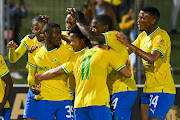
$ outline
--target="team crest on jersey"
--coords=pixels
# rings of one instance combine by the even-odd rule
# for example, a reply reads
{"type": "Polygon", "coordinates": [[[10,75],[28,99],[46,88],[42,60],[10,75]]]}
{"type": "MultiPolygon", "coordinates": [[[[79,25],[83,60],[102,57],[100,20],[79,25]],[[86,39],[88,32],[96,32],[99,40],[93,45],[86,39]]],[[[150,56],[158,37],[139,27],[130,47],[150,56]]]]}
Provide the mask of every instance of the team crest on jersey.
{"type": "Polygon", "coordinates": [[[2,60],[0,60],[0,66],[1,68],[4,64],[2,60]]]}
{"type": "Polygon", "coordinates": [[[164,43],[165,41],[163,39],[157,44],[160,44],[164,46],[165,46],[164,43]]]}
{"type": "Polygon", "coordinates": [[[52,64],[55,64],[59,65],[59,62],[57,57],[56,57],[52,59],[52,64]]]}

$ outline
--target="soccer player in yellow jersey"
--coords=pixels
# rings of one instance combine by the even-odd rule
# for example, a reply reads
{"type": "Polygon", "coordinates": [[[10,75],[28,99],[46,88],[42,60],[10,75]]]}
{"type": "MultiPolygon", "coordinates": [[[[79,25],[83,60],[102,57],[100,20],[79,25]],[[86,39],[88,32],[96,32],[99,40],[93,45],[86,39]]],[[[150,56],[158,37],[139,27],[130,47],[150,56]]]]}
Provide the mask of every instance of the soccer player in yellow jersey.
{"type": "Polygon", "coordinates": [[[67,74],[72,71],[73,71],[75,78],[76,82],[75,97],[74,109],[75,107],[74,114],[74,119],[77,120],[111,120],[112,118],[109,106],[110,97],[108,88],[106,83],[107,79],[107,76],[109,72],[109,66],[111,66],[116,70],[120,72],[123,75],[127,77],[131,77],[131,73],[129,69],[126,67],[125,63],[126,61],[120,59],[120,56],[113,50],[112,49],[108,50],[104,50],[96,47],[91,49],[86,48],[90,43],[86,37],[81,33],[78,27],[76,27],[71,30],[70,38],[71,36],[71,44],[75,52],[76,51],[77,51],[73,57],[71,58],[69,62],[65,63],[58,67],[50,70],[42,74],[36,75],[36,80],[39,81],[44,82],[40,80],[43,80],[47,78],[51,78],[61,74],[67,74]]]}
{"type": "MultiPolygon", "coordinates": [[[[21,43],[19,47],[15,50],[15,49],[17,46],[15,42],[14,41],[10,41],[7,45],[7,49],[9,49],[9,59],[11,63],[16,63],[25,53],[30,47],[34,46],[38,46],[42,44],[44,44],[44,36],[42,32],[42,29],[45,23],[47,23],[46,19],[45,21],[41,16],[37,16],[33,18],[31,24],[31,29],[34,34],[29,34],[24,37],[21,41],[21,43]]],[[[36,111],[35,113],[36,105],[36,99],[35,101],[34,97],[35,96],[30,89],[28,91],[26,103],[23,118],[26,118],[27,120],[31,120],[36,118],[36,111]]]]}
{"type": "Polygon", "coordinates": [[[160,28],[157,24],[160,18],[160,14],[158,9],[154,7],[144,7],[139,13],[138,26],[140,31],[142,31],[139,35],[137,39],[131,44],[122,34],[116,34],[117,38],[127,46],[130,53],[134,52],[135,53],[142,58],[143,63],[145,70],[146,77],[146,81],[144,87],[143,92],[141,95],[141,119],[144,120],[156,120],[165,119],[167,113],[173,104],[175,99],[175,96],[176,92],[174,82],[171,74],[170,67],[171,66],[169,60],[170,62],[171,43],[170,38],[166,31],[160,28]]]}
{"type": "MultiPolygon", "coordinates": [[[[34,78],[35,73],[39,73],[39,74],[43,73],[48,70],[59,66],[60,65],[68,61],[73,54],[74,52],[69,48],[63,44],[61,42],[61,30],[59,25],[54,23],[48,23],[44,25],[43,30],[45,41],[45,45],[38,49],[32,53],[29,53],[28,59],[29,69],[28,81],[28,85],[34,93],[37,90],[34,78]]],[[[67,75],[64,74],[47,80],[40,83],[38,89],[40,90],[39,94],[35,96],[35,97],[37,101],[37,120],[52,120],[56,115],[56,119],[63,120],[69,120],[73,119],[73,110],[72,101],[73,97],[70,93],[69,88],[67,85],[67,75]]]]}
{"type": "Polygon", "coordinates": [[[10,120],[11,113],[10,106],[8,100],[9,95],[10,95],[11,90],[13,86],[13,84],[12,79],[10,75],[9,70],[5,62],[3,57],[0,54],[0,119],[3,120],[10,120]]]}
{"type": "MultiPolygon", "coordinates": [[[[130,78],[126,78],[114,70],[113,70],[111,74],[108,77],[108,85],[111,96],[112,94],[111,100],[111,104],[113,115],[113,119],[115,120],[120,119],[129,120],[131,117],[131,115],[134,103],[135,103],[138,93],[135,81],[134,80],[134,75],[130,78]]],[[[109,46],[121,56],[122,56],[121,59],[130,61],[129,60],[129,55],[125,45],[118,41],[116,36],[114,34],[120,32],[113,30],[112,32],[112,21],[110,17],[106,15],[101,15],[97,16],[93,19],[91,23],[92,31],[89,28],[82,24],[78,17],[76,13],[73,9],[69,9],[72,13],[77,22],[76,23],[78,27],[79,27],[83,34],[91,40],[93,41],[95,40],[99,42],[105,43],[106,46],[109,46]]],[[[133,75],[133,73],[132,67],[130,68],[133,75]]]]}

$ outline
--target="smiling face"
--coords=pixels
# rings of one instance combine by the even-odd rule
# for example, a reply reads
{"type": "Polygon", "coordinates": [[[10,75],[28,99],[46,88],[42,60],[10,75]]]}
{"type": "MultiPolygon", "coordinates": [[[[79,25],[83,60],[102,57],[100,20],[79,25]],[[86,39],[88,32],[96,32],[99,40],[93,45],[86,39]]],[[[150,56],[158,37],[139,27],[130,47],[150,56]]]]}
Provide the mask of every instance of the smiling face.
{"type": "Polygon", "coordinates": [[[56,27],[54,28],[52,28],[51,31],[48,32],[48,36],[47,41],[48,39],[48,44],[50,44],[55,47],[55,48],[60,46],[61,38],[61,32],[60,28],[56,27]]]}
{"type": "Polygon", "coordinates": [[[83,49],[84,47],[84,40],[77,37],[74,33],[70,33],[70,35],[71,43],[70,43],[73,48],[74,51],[78,51],[83,49]]]}
{"type": "Polygon", "coordinates": [[[39,41],[43,41],[44,39],[44,34],[42,32],[43,27],[45,24],[46,23],[42,20],[38,21],[36,21],[33,23],[33,27],[31,29],[34,34],[35,34],[39,41]]]}
{"type": "Polygon", "coordinates": [[[153,22],[152,24],[153,20],[153,17],[148,13],[150,12],[145,12],[141,10],[139,14],[138,24],[137,22],[139,30],[142,31],[147,31],[152,28],[153,22]]]}
{"type": "Polygon", "coordinates": [[[70,32],[72,28],[76,26],[76,23],[74,18],[71,18],[73,17],[69,14],[68,14],[65,20],[66,24],[65,27],[66,25],[66,30],[68,34],[69,36],[70,34],[70,32]]]}

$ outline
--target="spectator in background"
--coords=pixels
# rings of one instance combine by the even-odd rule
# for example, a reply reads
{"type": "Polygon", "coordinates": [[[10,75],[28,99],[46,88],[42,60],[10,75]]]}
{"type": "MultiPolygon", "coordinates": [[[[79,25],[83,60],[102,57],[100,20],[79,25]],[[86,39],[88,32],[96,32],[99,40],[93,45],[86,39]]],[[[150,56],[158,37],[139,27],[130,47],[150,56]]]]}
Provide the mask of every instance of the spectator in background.
{"type": "MultiPolygon", "coordinates": [[[[127,38],[129,40],[131,41],[129,42],[133,42],[136,38],[134,27],[135,19],[134,21],[135,17],[134,19],[135,14],[134,16],[134,11],[131,7],[128,12],[128,14],[125,14],[122,18],[122,20],[120,24],[119,25],[119,26],[123,33],[127,38]]],[[[130,60],[132,67],[133,68],[135,64],[136,60],[136,55],[133,53],[129,55],[130,60]]]]}
{"type": "MultiPolygon", "coordinates": [[[[22,23],[21,24],[21,19],[26,17],[27,15],[27,10],[25,9],[23,0],[19,0],[19,1],[16,5],[15,7],[15,2],[14,0],[10,0],[9,3],[10,7],[9,5],[10,22],[10,27],[9,36],[10,40],[14,40],[17,45],[21,44],[20,43],[19,39],[19,35],[22,23]]],[[[8,8],[7,4],[7,0],[5,2],[5,12],[4,10],[5,14],[4,13],[5,17],[5,32],[4,37],[6,41],[8,38],[8,31],[7,33],[8,25],[8,19],[7,6],[8,8]]],[[[12,67],[12,71],[15,71],[11,73],[11,76],[16,79],[20,79],[24,78],[18,73],[20,72],[15,72],[16,67],[16,63],[12,63],[14,64],[11,64],[12,67]]],[[[7,44],[7,41],[4,42],[7,44]]],[[[7,59],[6,56],[5,59],[7,59]]]]}
{"type": "MultiPolygon", "coordinates": [[[[9,27],[10,25],[10,29],[9,36],[11,41],[13,39],[16,43],[18,46],[20,42],[19,41],[19,36],[21,25],[21,19],[26,17],[27,15],[27,10],[25,9],[23,0],[19,0],[19,1],[16,5],[15,7],[15,2],[14,0],[10,0],[9,3],[10,24],[9,27]]],[[[7,35],[8,37],[7,33],[8,25],[8,19],[7,6],[8,8],[7,4],[7,0],[5,2],[5,7],[4,5],[5,9],[4,11],[5,19],[5,25],[4,23],[5,31],[5,40],[7,40],[7,35]]]]}
{"type": "Polygon", "coordinates": [[[117,22],[120,23],[121,21],[121,16],[123,9],[123,3],[122,5],[123,1],[124,0],[104,0],[104,1],[109,3],[113,5],[113,7],[115,14],[117,22]]]}
{"type": "Polygon", "coordinates": [[[179,11],[180,7],[180,0],[172,0],[172,7],[171,20],[171,34],[176,34],[177,32],[176,25],[179,11]]]}
{"type": "Polygon", "coordinates": [[[135,17],[134,12],[134,11],[131,7],[128,12],[128,14],[125,14],[122,18],[122,20],[120,24],[119,25],[119,26],[122,31],[125,36],[126,34],[126,36],[129,40],[130,36],[129,36],[131,31],[133,31],[134,27],[134,22],[135,24],[134,15],[135,17]]]}
{"type": "Polygon", "coordinates": [[[114,30],[118,30],[117,22],[116,19],[115,14],[113,8],[111,4],[103,1],[104,0],[92,0],[88,5],[88,6],[83,9],[83,14],[84,12],[85,17],[89,23],[90,23],[93,18],[98,15],[105,14],[106,14],[111,17],[111,18],[113,22],[113,28],[114,30]]]}

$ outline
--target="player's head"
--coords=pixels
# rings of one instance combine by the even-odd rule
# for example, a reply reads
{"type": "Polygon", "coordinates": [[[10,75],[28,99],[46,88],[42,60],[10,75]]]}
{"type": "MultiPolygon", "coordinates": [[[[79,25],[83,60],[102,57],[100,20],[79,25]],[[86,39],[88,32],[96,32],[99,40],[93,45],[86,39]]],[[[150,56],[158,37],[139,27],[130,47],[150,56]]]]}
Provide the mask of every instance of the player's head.
{"type": "Polygon", "coordinates": [[[45,44],[48,44],[52,46],[57,47],[60,45],[61,39],[61,29],[59,25],[55,23],[46,23],[43,28],[43,32],[45,40],[45,44]]]}
{"type": "Polygon", "coordinates": [[[112,20],[108,15],[104,14],[103,15],[99,15],[93,18],[93,19],[91,23],[92,31],[96,32],[97,33],[102,33],[112,30],[112,20]]]}
{"type": "Polygon", "coordinates": [[[70,37],[71,41],[71,43],[70,43],[72,46],[74,50],[74,51],[78,51],[83,49],[84,48],[88,46],[89,46],[90,48],[91,44],[88,38],[85,37],[77,26],[75,26],[75,27],[71,29],[70,37]]]}
{"type": "Polygon", "coordinates": [[[48,23],[42,19],[44,18],[41,18],[41,16],[37,16],[33,18],[31,24],[31,29],[34,34],[35,34],[39,41],[43,41],[44,40],[44,36],[42,32],[42,31],[44,24],[48,23]]]}
{"type": "Polygon", "coordinates": [[[160,18],[160,13],[158,9],[154,7],[144,7],[144,9],[143,7],[139,13],[138,25],[139,29],[139,30],[143,31],[147,31],[147,30],[152,28],[156,26],[157,26],[157,24],[160,18]]]}
{"type": "MultiPolygon", "coordinates": [[[[76,20],[72,17],[70,13],[66,16],[65,22],[66,24],[66,30],[68,34],[69,36],[70,34],[70,32],[72,28],[76,26],[76,20]]],[[[84,14],[82,12],[78,11],[77,10],[79,18],[82,23],[86,23],[85,22],[84,14]]]]}

